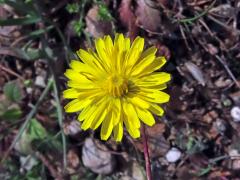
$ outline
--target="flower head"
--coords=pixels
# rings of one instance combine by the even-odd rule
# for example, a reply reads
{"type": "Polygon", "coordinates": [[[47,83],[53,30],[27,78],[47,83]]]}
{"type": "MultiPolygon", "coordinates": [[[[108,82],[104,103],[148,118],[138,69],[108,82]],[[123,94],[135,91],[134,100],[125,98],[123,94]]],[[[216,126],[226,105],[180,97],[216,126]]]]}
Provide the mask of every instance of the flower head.
{"type": "Polygon", "coordinates": [[[164,110],[158,105],[169,101],[169,95],[161,91],[166,88],[166,83],[171,79],[170,74],[163,72],[154,72],[163,66],[166,61],[164,57],[156,57],[157,48],[151,47],[144,51],[144,39],[138,36],[131,45],[129,38],[124,38],[123,34],[117,34],[113,42],[110,36],[106,36],[103,38],[96,39],[95,43],[96,51],[90,49],[87,51],[81,49],[76,53],[82,61],[76,60],[72,60],[70,64],[70,69],[66,70],[65,75],[69,80],[67,84],[69,88],[63,92],[64,98],[73,100],[65,106],[65,111],[70,113],[79,112],[78,120],[82,122],[81,129],[86,130],[90,128],[94,130],[101,126],[101,140],[107,140],[113,131],[115,141],[121,141],[123,136],[123,128],[125,126],[130,135],[134,138],[140,137],[140,131],[141,121],[149,126],[155,125],[154,114],[162,117],[164,110]]]}

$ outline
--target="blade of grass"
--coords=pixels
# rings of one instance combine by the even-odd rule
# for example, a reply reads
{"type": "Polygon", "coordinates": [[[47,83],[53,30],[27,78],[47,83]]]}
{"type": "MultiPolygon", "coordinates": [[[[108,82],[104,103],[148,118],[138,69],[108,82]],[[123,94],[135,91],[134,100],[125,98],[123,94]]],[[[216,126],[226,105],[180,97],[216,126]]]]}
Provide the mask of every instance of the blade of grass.
{"type": "Polygon", "coordinates": [[[182,19],[178,20],[177,21],[181,23],[190,23],[190,24],[194,21],[200,18],[208,13],[212,8],[215,4],[216,2],[216,0],[215,0],[208,6],[210,7],[207,7],[204,11],[197,15],[193,17],[189,18],[182,19]]]}
{"type": "Polygon", "coordinates": [[[41,21],[41,18],[33,16],[29,17],[19,18],[14,19],[10,19],[0,20],[0,26],[7,26],[22,25],[27,25],[37,23],[41,21]]]}
{"type": "Polygon", "coordinates": [[[35,37],[45,33],[54,28],[54,27],[55,26],[51,25],[49,26],[44,29],[40,29],[32,32],[27,35],[29,37],[35,37]]]}
{"type": "Polygon", "coordinates": [[[27,127],[29,123],[34,116],[37,111],[38,108],[41,103],[50,90],[53,84],[53,78],[50,78],[46,87],[39,98],[37,102],[30,112],[27,116],[25,121],[19,130],[18,134],[17,134],[12,143],[4,155],[1,161],[2,163],[5,160],[10,152],[16,144],[20,138],[22,134],[27,127]]]}
{"type": "Polygon", "coordinates": [[[59,93],[55,79],[53,85],[54,92],[54,96],[55,98],[57,111],[58,121],[60,127],[62,140],[63,146],[63,160],[64,170],[66,169],[67,165],[66,148],[66,139],[63,129],[63,115],[61,106],[59,97],[59,93]]]}
{"type": "Polygon", "coordinates": [[[58,120],[59,125],[61,133],[63,148],[63,160],[64,172],[67,166],[66,147],[66,138],[63,129],[63,114],[61,105],[59,96],[60,97],[58,85],[58,80],[55,71],[53,67],[54,67],[54,57],[46,51],[50,48],[48,45],[46,39],[42,38],[43,52],[45,53],[47,60],[48,63],[53,76],[53,84],[54,96],[56,103],[57,114],[58,120]]]}
{"type": "Polygon", "coordinates": [[[19,2],[19,0],[14,2],[15,1],[8,0],[4,0],[4,3],[14,8],[14,10],[20,13],[25,13],[27,14],[36,15],[36,12],[34,8],[31,3],[24,3],[24,2],[20,0],[19,2]]]}

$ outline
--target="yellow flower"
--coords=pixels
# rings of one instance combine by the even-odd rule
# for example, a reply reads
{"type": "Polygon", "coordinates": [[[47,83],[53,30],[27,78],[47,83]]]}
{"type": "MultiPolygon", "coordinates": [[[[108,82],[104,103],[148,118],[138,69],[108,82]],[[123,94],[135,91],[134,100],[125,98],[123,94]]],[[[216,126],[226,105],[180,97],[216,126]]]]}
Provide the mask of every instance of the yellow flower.
{"type": "Polygon", "coordinates": [[[158,105],[169,101],[169,95],[161,91],[166,88],[166,83],[171,79],[170,74],[163,72],[154,72],[163,66],[166,61],[164,57],[156,57],[157,48],[151,47],[144,51],[144,39],[138,36],[131,45],[129,38],[124,38],[123,34],[116,34],[115,38],[113,43],[110,36],[106,36],[95,40],[96,52],[90,49],[87,51],[81,49],[76,53],[82,61],[72,60],[70,64],[71,69],[66,70],[65,76],[69,79],[67,85],[69,88],[62,93],[65,99],[74,99],[65,106],[65,111],[69,113],[79,112],[78,120],[82,122],[81,128],[84,130],[91,129],[96,130],[101,124],[101,140],[107,140],[113,131],[115,141],[121,141],[123,136],[123,128],[125,126],[130,135],[134,138],[140,137],[140,131],[141,121],[151,127],[155,122],[152,113],[162,117],[164,110],[158,105]]]}

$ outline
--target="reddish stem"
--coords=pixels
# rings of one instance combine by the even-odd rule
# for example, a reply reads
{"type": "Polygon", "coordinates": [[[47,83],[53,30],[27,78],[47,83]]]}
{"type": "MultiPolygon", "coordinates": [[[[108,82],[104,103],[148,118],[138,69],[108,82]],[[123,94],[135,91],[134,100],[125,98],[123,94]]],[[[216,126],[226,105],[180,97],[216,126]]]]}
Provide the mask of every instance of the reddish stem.
{"type": "Polygon", "coordinates": [[[144,148],[144,152],[145,164],[146,172],[147,180],[152,180],[151,169],[151,165],[149,155],[149,150],[148,146],[147,137],[145,130],[145,126],[143,124],[142,127],[142,139],[144,148]]]}

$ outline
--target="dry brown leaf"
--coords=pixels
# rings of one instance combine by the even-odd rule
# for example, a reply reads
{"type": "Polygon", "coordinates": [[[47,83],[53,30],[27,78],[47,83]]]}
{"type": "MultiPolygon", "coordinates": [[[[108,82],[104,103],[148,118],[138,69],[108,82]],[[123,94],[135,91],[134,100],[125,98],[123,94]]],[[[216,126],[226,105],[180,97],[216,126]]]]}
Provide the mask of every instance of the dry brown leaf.
{"type": "Polygon", "coordinates": [[[67,154],[68,165],[72,168],[77,168],[78,167],[80,163],[79,156],[77,154],[76,150],[70,149],[67,154]]]}
{"type": "Polygon", "coordinates": [[[137,22],[145,29],[151,31],[157,31],[161,24],[161,19],[159,10],[152,8],[155,6],[153,2],[149,0],[138,0],[137,3],[138,5],[135,13],[137,18],[137,22]]]}
{"type": "Polygon", "coordinates": [[[202,70],[196,65],[190,62],[186,62],[185,65],[185,66],[187,69],[191,74],[194,78],[194,79],[198,81],[198,83],[202,85],[203,86],[207,85],[206,84],[206,81],[203,74],[202,70]]]}
{"type": "Polygon", "coordinates": [[[136,23],[136,18],[131,8],[131,6],[132,0],[122,0],[120,6],[119,11],[118,9],[119,13],[120,19],[123,25],[127,28],[128,28],[129,35],[131,39],[134,39],[137,33],[136,30],[137,32],[137,27],[135,21],[136,23]]]}
{"type": "Polygon", "coordinates": [[[112,32],[113,26],[111,22],[109,21],[104,21],[99,19],[98,12],[98,6],[93,6],[88,12],[86,18],[86,27],[87,25],[86,31],[92,35],[95,38],[101,37],[107,34],[111,34],[112,32]]]}
{"type": "MultiPolygon", "coordinates": [[[[146,127],[146,131],[148,139],[149,151],[151,159],[152,158],[162,156],[166,153],[170,146],[166,139],[164,138],[163,133],[164,133],[166,128],[165,124],[161,123],[157,123],[159,124],[156,124],[152,127],[146,127]]],[[[143,144],[140,142],[136,142],[136,147],[141,151],[143,151],[143,144]]]]}

